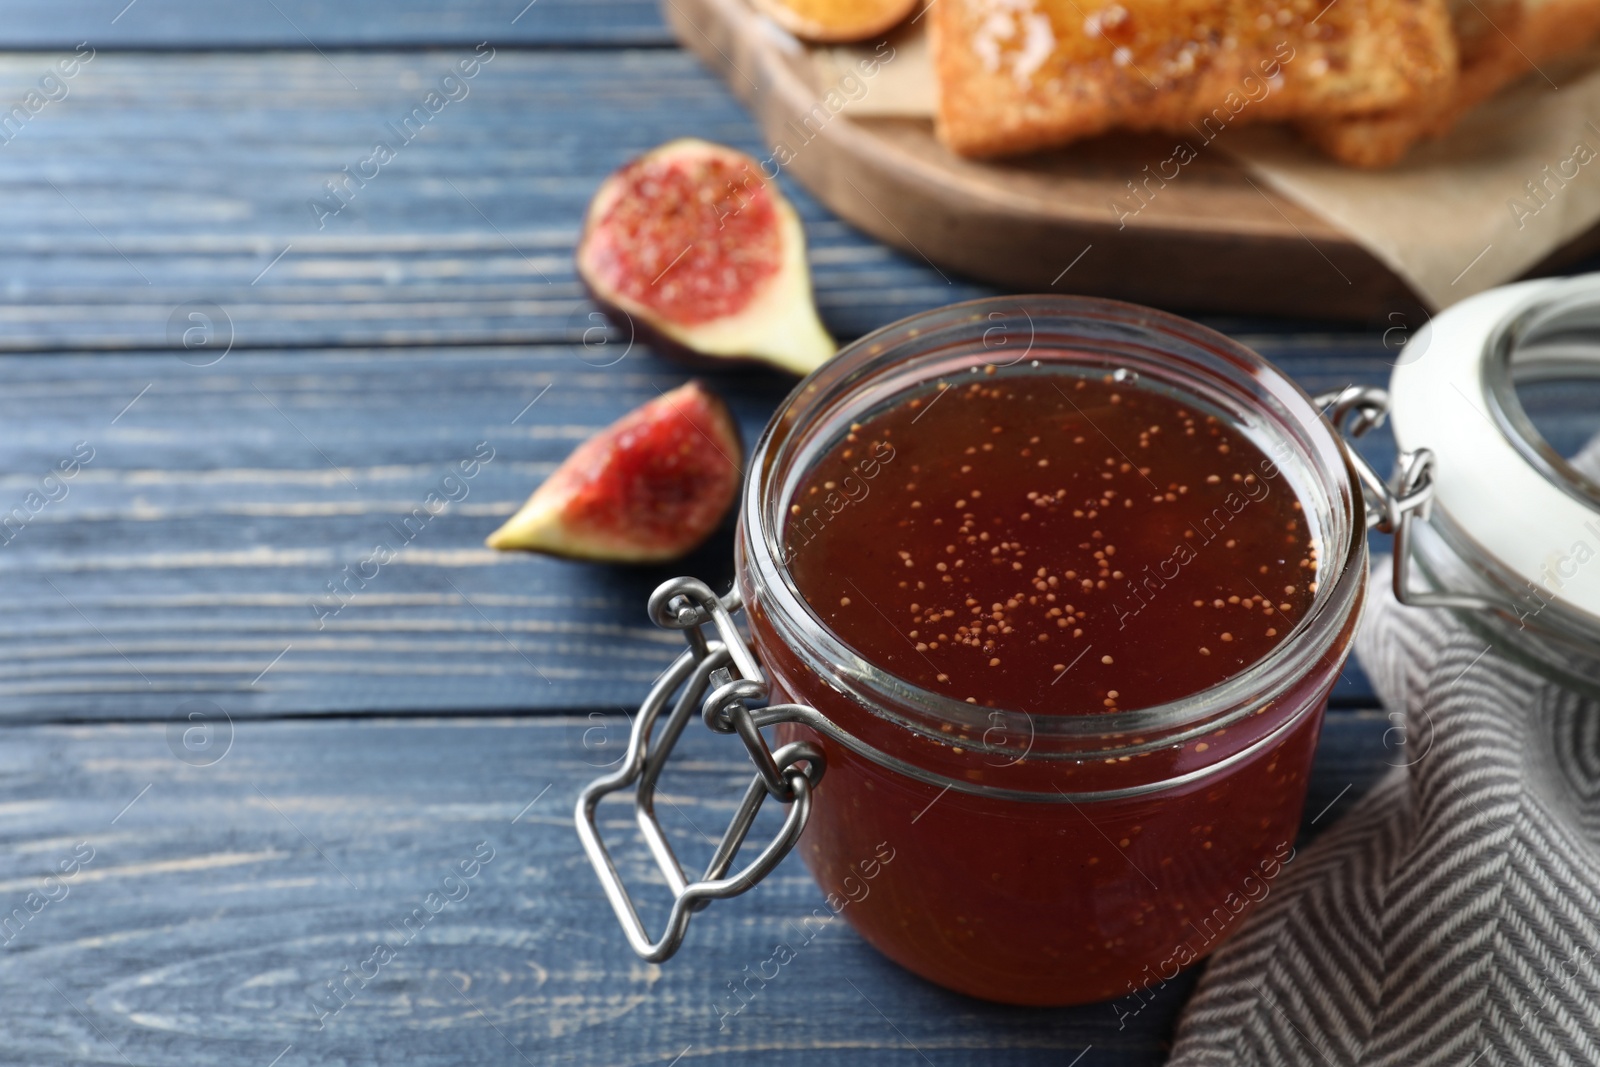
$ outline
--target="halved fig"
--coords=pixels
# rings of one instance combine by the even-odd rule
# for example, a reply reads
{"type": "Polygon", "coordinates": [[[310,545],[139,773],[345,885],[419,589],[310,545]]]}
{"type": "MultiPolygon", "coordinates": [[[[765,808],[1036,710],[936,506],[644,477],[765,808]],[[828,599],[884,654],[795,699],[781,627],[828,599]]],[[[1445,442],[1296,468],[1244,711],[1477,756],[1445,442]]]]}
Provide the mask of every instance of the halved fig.
{"type": "Polygon", "coordinates": [[[522,508],[485,540],[489,548],[523,550],[574,558],[627,563],[649,563],[677,559],[697,547],[717,528],[736,497],[741,478],[742,448],[737,428],[725,403],[695,380],[633,410],[579,446],[531,496],[522,508]]]}
{"type": "Polygon", "coordinates": [[[918,0],[754,0],[755,7],[798,38],[821,43],[842,43],[859,41],[886,33],[900,23],[917,6],[918,0]]]}
{"type": "Polygon", "coordinates": [[[577,270],[598,305],[615,320],[625,316],[646,339],[679,356],[754,359],[803,375],[821,365],[838,350],[818,318],[813,301],[803,230],[795,210],[752,158],[731,149],[696,139],[681,139],[652,150],[606,178],[592,201],[577,252],[577,270]]]}

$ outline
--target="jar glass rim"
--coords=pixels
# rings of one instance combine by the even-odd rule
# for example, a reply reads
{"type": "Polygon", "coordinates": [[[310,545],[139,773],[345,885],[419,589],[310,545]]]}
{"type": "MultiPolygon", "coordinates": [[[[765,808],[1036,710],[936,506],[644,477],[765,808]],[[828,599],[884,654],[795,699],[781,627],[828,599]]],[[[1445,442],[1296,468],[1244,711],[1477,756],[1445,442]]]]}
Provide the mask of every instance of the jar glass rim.
{"type": "Polygon", "coordinates": [[[1108,299],[1055,295],[982,298],[914,315],[860,338],[798,384],[769,422],[752,453],[746,476],[740,537],[740,565],[762,591],[763,608],[778,634],[792,648],[801,643],[875,713],[890,705],[906,714],[889,716],[924,732],[953,728],[982,734],[1000,713],[1033,738],[1078,738],[1166,734],[1148,744],[1171,744],[1174,729],[1198,733],[1251,712],[1299,680],[1331,645],[1360,604],[1366,569],[1364,504],[1354,472],[1335,433],[1305,391],[1262,357],[1230,338],[1179,316],[1108,299]],[[1125,357],[1136,347],[1173,364],[1159,379],[1171,387],[1181,370],[1266,417],[1291,450],[1299,476],[1316,481],[1322,503],[1322,566],[1313,603],[1298,624],[1264,657],[1215,686],[1167,703],[1129,710],[1042,715],[972,704],[918,687],[863,659],[810,607],[783,558],[784,485],[799,444],[830,417],[874,395],[880,400],[939,376],[933,373],[897,386],[895,376],[917,361],[968,359],[985,349],[996,351],[1013,337],[991,345],[995,329],[1015,330],[1029,343],[1003,352],[1006,368],[1046,348],[1080,357],[1125,357]]]}

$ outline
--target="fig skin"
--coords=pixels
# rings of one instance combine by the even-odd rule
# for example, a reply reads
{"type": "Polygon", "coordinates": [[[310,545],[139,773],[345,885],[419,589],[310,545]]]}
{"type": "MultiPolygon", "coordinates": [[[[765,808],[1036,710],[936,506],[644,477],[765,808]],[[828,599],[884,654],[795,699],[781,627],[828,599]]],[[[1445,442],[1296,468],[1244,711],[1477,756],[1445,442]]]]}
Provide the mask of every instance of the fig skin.
{"type": "MultiPolygon", "coordinates": [[[[604,180],[590,204],[576,253],[577,274],[594,303],[620,330],[668,355],[696,365],[757,362],[804,376],[835,355],[838,347],[822,325],[814,306],[804,233],[798,215],[775,183],[766,178],[755,160],[731,149],[692,137],[669,142],[633,160],[604,180]],[[774,273],[753,283],[742,304],[730,312],[691,322],[681,321],[620,291],[607,280],[596,249],[604,242],[608,214],[629,192],[628,185],[644,168],[654,165],[693,170],[715,162],[736,172],[745,189],[759,186],[775,227],[778,259],[774,273]]],[[[707,200],[697,222],[703,226],[720,225],[728,213],[717,214],[716,204],[707,200]]],[[[660,273],[693,269],[691,264],[670,265],[660,273]]],[[[708,184],[714,194],[737,189],[730,183],[718,189],[708,184]]],[[[611,238],[613,247],[626,246],[628,241],[611,238]]],[[[700,242],[695,238],[685,252],[700,242]]]]}
{"type": "Polygon", "coordinates": [[[902,22],[917,6],[919,0],[753,0],[753,6],[798,38],[815,43],[833,44],[857,42],[884,34],[902,22]]]}
{"type": "Polygon", "coordinates": [[[701,545],[717,529],[737,497],[742,478],[743,449],[736,424],[725,402],[696,380],[636,408],[580,445],[532,494],[522,508],[485,540],[491,549],[528,551],[576,559],[635,564],[659,563],[679,559],[701,545]]]}

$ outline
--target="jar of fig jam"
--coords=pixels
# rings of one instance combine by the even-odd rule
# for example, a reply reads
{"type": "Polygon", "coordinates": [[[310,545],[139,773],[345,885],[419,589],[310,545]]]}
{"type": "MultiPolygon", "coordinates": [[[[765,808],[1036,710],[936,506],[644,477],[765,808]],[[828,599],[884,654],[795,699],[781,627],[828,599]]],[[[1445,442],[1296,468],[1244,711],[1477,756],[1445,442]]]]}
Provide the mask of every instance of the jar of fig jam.
{"type": "Polygon", "coordinates": [[[693,579],[667,583],[651,601],[656,621],[685,630],[691,644],[645,701],[625,763],[578,801],[579,832],[635,949],[651,960],[669,956],[706,900],[748,890],[797,842],[829,905],[884,954],[931,981],[974,996],[1017,1004],[1070,1004],[1123,996],[1166,980],[1227,938],[1290,861],[1325,701],[1349,651],[1367,575],[1363,499],[1338,437],[1306,394],[1255,353],[1177,316],[1104,300],[1044,296],[982,300],[915,316],[860,340],[800,384],[770,423],[749,460],[737,548],[738,589],[719,599],[693,579]],[[653,785],[688,716],[743,739],[759,770],[705,875],[691,882],[650,813],[653,785]],[[635,785],[641,827],[676,899],[665,935],[648,936],[594,825],[601,795],[635,785]],[[782,830],[743,870],[727,873],[765,795],[790,805],[782,830]],[[731,618],[745,608],[748,646],[731,618]]]}

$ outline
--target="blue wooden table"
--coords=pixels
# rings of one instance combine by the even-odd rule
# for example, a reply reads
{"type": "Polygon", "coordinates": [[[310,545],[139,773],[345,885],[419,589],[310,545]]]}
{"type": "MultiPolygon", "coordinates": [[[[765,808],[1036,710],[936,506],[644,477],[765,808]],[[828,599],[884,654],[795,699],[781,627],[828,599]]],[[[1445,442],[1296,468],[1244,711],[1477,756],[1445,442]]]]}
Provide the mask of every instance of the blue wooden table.
{"type": "MultiPolygon", "coordinates": [[[[796,859],[756,892],[700,916],[680,957],[658,968],[631,957],[579,849],[568,815],[580,786],[617,757],[627,710],[679,646],[644,618],[647,591],[680,569],[722,583],[732,575],[728,532],[674,568],[626,570],[491,554],[480,542],[579,440],[685,374],[641,347],[583,345],[592,310],[572,274],[572,247],[583,207],[602,175],[645,148],[688,133],[756,150],[758,131],[721,85],[671,40],[650,0],[403,2],[96,0],[65,9],[5,0],[0,112],[22,102],[0,152],[0,572],[8,609],[0,622],[0,1063],[182,1065],[660,1063],[1159,1064],[1191,977],[1170,987],[1124,1029],[1108,1005],[1049,1011],[1003,1008],[955,997],[895,969],[836,922],[733,1017],[728,992],[821,897],[796,859]],[[495,457],[388,565],[345,597],[329,592],[482,441],[495,457]],[[466,57],[479,69],[378,176],[330,202],[332,183],[466,57]]],[[[915,311],[988,292],[863,238],[791,187],[806,224],[822,317],[845,340],[915,311]]],[[[1349,671],[1333,699],[1307,810],[1308,833],[1331,822],[1400,755],[1360,671],[1349,671]]],[[[1280,364],[1311,390],[1385,381],[1391,355],[1376,333],[1304,322],[1213,321],[1280,364]]],[[[662,809],[683,852],[706,852],[750,773],[741,749],[697,730],[662,809]]],[[[752,438],[792,382],[756,369],[709,374],[752,438]]],[[[621,862],[634,883],[652,878],[636,841],[621,862]]],[[[613,833],[632,825],[621,807],[607,812],[613,833]]]]}

